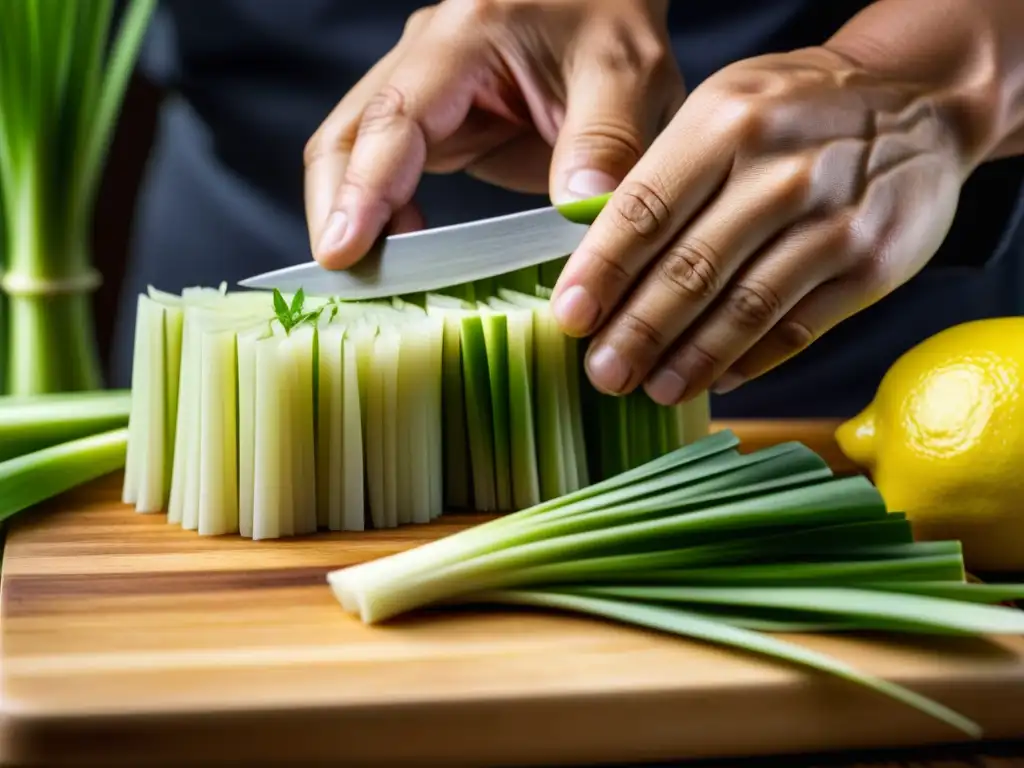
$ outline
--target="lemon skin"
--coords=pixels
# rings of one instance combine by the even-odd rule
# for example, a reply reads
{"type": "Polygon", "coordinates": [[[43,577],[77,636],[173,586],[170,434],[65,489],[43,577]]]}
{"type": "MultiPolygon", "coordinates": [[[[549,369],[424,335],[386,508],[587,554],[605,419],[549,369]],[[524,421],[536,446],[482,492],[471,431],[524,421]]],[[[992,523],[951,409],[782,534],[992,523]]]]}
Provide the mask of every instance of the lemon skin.
{"type": "Polygon", "coordinates": [[[890,510],[906,512],[918,539],[960,539],[968,569],[980,571],[1024,571],[1024,317],[971,321],[940,332],[905,353],[886,373],[872,402],[860,414],[840,426],[835,436],[842,452],[870,474],[890,510]]]}

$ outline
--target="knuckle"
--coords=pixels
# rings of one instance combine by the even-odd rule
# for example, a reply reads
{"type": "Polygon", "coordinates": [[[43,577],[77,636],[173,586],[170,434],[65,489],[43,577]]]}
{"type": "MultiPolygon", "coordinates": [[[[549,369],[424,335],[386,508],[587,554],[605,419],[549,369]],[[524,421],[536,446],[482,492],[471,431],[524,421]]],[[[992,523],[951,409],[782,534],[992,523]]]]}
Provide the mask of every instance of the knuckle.
{"type": "Polygon", "coordinates": [[[667,343],[667,338],[664,332],[658,328],[656,324],[647,319],[633,309],[625,309],[621,314],[618,321],[619,331],[630,337],[632,342],[629,347],[639,351],[639,356],[645,357],[665,347],[667,343]]]}
{"type": "Polygon", "coordinates": [[[859,266],[854,272],[854,277],[864,291],[869,294],[886,293],[896,286],[898,269],[886,251],[880,249],[861,261],[859,266]]]}
{"type": "Polygon", "coordinates": [[[814,170],[813,163],[803,157],[797,156],[786,161],[781,168],[778,179],[777,193],[784,208],[788,211],[797,212],[803,210],[812,199],[814,170]]]}
{"type": "Polygon", "coordinates": [[[600,43],[595,52],[598,61],[603,68],[616,72],[628,72],[649,76],[664,69],[672,59],[668,45],[652,28],[643,27],[638,29],[634,20],[621,19],[616,23],[600,26],[600,43]]]}
{"type": "Polygon", "coordinates": [[[390,84],[383,87],[369,99],[363,111],[360,123],[360,132],[373,132],[387,127],[405,118],[406,102],[405,95],[397,88],[390,84]]]}
{"type": "Polygon", "coordinates": [[[622,228],[646,240],[653,238],[663,231],[669,222],[670,210],[668,203],[668,196],[655,185],[644,181],[631,180],[623,183],[612,199],[614,204],[612,206],[613,220],[622,228]]]}
{"type": "Polygon", "coordinates": [[[308,168],[322,158],[338,151],[347,151],[351,149],[352,142],[351,137],[343,126],[336,125],[330,120],[321,125],[307,141],[303,149],[303,159],[304,167],[308,168]]]}
{"type": "Polygon", "coordinates": [[[771,322],[779,313],[781,309],[781,301],[778,294],[769,285],[759,282],[751,281],[737,285],[726,305],[735,323],[742,328],[754,330],[762,328],[771,322]]]}
{"type": "Polygon", "coordinates": [[[589,252],[589,256],[597,262],[597,272],[602,283],[618,286],[627,286],[632,283],[633,277],[616,257],[609,255],[603,248],[595,248],[589,252]]]}
{"type": "Polygon", "coordinates": [[[679,296],[700,299],[709,298],[717,294],[721,284],[720,272],[717,265],[719,258],[711,246],[696,238],[688,238],[671,247],[659,264],[657,274],[662,283],[679,296]]]}
{"type": "Polygon", "coordinates": [[[809,346],[815,340],[815,335],[811,328],[802,321],[792,318],[788,318],[780,322],[774,329],[774,335],[778,343],[786,353],[798,352],[809,346]]]}
{"type": "Polygon", "coordinates": [[[696,381],[704,381],[714,378],[715,374],[722,366],[720,355],[710,350],[702,343],[692,340],[685,348],[686,369],[691,373],[691,377],[696,381]]]}
{"type": "Polygon", "coordinates": [[[322,154],[323,138],[323,128],[321,125],[306,142],[303,151],[303,158],[304,166],[308,167],[314,163],[322,154]]]}
{"type": "Polygon", "coordinates": [[[498,21],[505,15],[505,4],[497,0],[457,0],[457,7],[464,21],[472,25],[481,25],[486,26],[498,21]]]}
{"type": "Polygon", "coordinates": [[[435,11],[435,6],[424,6],[413,11],[408,17],[404,26],[403,37],[412,37],[416,36],[423,31],[431,19],[435,11]]]}

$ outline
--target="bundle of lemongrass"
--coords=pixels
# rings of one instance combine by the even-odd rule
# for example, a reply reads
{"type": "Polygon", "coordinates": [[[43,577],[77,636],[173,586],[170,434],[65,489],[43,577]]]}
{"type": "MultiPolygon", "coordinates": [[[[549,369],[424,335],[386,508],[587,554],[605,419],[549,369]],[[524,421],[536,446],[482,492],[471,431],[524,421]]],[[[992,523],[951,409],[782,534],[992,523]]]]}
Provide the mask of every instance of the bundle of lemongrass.
{"type": "Polygon", "coordinates": [[[583,375],[579,342],[559,332],[541,286],[530,294],[497,286],[508,283],[493,280],[451,290],[451,295],[430,294],[376,302],[347,303],[260,292],[227,293],[225,289],[186,289],[179,297],[152,289],[138,301],[129,442],[123,498],[141,512],[167,511],[169,521],[203,534],[239,534],[258,539],[313,533],[318,529],[359,530],[428,522],[447,510],[510,512],[578,490],[706,435],[708,428],[707,398],[672,408],[658,407],[641,392],[625,399],[598,395],[583,375]]]}
{"type": "Polygon", "coordinates": [[[128,0],[117,36],[111,36],[115,0],[8,0],[0,3],[0,218],[0,295],[0,339],[0,391],[23,395],[99,388],[101,380],[91,302],[100,277],[93,268],[89,243],[94,205],[107,150],[126,86],[156,0],[128,0]]]}
{"type": "Polygon", "coordinates": [[[580,613],[754,652],[840,676],[911,705],[974,737],[982,734],[978,724],[932,700],[768,633],[871,631],[926,634],[1024,634],[1024,612],[995,603],[1024,596],[1024,585],[983,585],[966,582],[959,542],[915,542],[905,515],[888,511],[875,487],[864,477],[836,478],[819,456],[800,444],[790,443],[746,454],[737,452],[737,438],[730,432],[720,432],[596,484],[407,551],[329,574],[328,581],[343,608],[371,624],[432,604],[515,604],[580,613]]]}

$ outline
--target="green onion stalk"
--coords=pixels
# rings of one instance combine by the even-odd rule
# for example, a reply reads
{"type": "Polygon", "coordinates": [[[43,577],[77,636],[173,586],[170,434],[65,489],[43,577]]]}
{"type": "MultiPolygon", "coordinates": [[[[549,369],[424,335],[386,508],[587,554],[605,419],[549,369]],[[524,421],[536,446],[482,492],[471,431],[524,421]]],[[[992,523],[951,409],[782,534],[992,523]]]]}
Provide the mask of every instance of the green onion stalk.
{"type": "Polygon", "coordinates": [[[3,244],[0,248],[0,288],[5,306],[0,306],[0,390],[17,395],[99,389],[102,383],[91,296],[102,280],[92,264],[90,233],[95,201],[109,144],[129,79],[157,0],[128,0],[115,34],[115,0],[6,0],[0,3],[0,213],[3,244]]]}

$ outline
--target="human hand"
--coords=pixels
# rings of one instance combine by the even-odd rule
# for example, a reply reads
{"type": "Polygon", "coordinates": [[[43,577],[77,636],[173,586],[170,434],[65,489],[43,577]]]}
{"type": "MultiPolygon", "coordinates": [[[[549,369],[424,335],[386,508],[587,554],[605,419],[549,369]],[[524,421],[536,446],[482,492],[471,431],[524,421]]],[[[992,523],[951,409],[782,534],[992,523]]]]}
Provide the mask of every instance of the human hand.
{"type": "Polygon", "coordinates": [[[607,393],[622,394],[642,385],[655,402],[672,405],[710,389],[723,393],[781,363],[847,317],[880,299],[916,273],[938,249],[953,219],[961,186],[970,170],[937,97],[925,85],[892,80],[868,73],[837,52],[815,48],[741,61],[720,71],[697,88],[612,196],[563,271],[553,296],[556,316],[565,331],[576,336],[595,334],[585,362],[593,384],[607,393]]]}
{"type": "Polygon", "coordinates": [[[423,226],[412,199],[422,173],[464,170],[475,177],[516,191],[548,193],[557,202],[589,197],[614,190],[682,102],[685,88],[670,51],[665,24],[667,0],[447,0],[413,14],[399,43],[341,101],[309,141],[305,155],[305,195],[310,242],[315,258],[327,268],[346,268],[363,256],[390,221],[392,231],[405,231],[423,226]]]}

